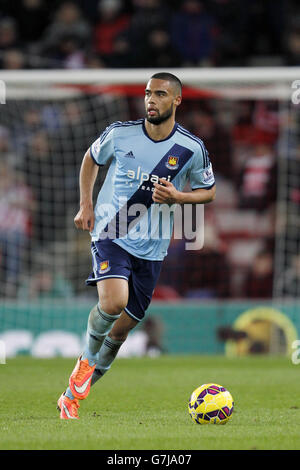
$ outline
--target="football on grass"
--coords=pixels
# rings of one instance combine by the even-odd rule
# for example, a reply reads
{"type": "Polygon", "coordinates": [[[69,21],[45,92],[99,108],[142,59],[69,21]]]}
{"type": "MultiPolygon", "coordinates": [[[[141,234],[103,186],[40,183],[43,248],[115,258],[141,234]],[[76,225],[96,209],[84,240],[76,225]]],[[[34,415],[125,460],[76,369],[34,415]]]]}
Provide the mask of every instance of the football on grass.
{"type": "Polygon", "coordinates": [[[198,424],[226,424],[231,419],[234,407],[233,398],[228,390],[222,386],[214,383],[207,383],[209,384],[204,384],[195,389],[192,394],[189,401],[188,408],[189,413],[193,421],[198,424]]]}

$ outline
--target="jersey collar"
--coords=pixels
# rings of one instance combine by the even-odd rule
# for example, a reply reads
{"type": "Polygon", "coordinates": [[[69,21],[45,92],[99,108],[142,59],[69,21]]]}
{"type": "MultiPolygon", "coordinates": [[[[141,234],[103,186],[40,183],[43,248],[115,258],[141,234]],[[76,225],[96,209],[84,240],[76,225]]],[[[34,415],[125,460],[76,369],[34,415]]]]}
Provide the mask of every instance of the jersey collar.
{"type": "Polygon", "coordinates": [[[169,139],[173,136],[177,129],[178,125],[175,121],[175,123],[173,128],[170,134],[165,138],[161,140],[155,140],[150,137],[147,132],[145,125],[145,118],[142,123],[142,125],[143,131],[146,137],[150,140],[155,143],[158,143],[163,142],[169,139]]]}

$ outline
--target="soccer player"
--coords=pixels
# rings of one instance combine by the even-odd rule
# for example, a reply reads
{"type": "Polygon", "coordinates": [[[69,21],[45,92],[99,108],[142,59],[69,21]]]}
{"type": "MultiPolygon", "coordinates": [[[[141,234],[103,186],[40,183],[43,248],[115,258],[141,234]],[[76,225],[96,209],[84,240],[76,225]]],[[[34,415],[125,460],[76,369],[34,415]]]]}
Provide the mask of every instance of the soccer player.
{"type": "Polygon", "coordinates": [[[175,119],[176,110],[182,99],[182,88],[180,80],[172,74],[163,72],[154,74],[147,83],[145,91],[145,118],[134,121],[116,122],[110,125],[91,146],[84,156],[79,176],[80,194],[80,208],[74,220],[76,227],[91,232],[91,247],[93,270],[86,283],[97,287],[99,302],[91,311],[88,318],[86,344],[69,379],[69,386],[57,401],[61,419],[78,419],[79,401],[87,397],[91,386],[108,371],[127,335],[143,318],[148,307],[160,273],[162,261],[166,255],[172,232],[173,218],[169,218],[170,231],[163,235],[160,211],[161,205],[186,204],[203,204],[212,201],[215,196],[215,181],[208,153],[202,141],[177,123],[175,119]],[[99,167],[112,160],[94,209],[92,199],[93,190],[99,167]],[[182,192],[188,180],[192,191],[182,192]]]}

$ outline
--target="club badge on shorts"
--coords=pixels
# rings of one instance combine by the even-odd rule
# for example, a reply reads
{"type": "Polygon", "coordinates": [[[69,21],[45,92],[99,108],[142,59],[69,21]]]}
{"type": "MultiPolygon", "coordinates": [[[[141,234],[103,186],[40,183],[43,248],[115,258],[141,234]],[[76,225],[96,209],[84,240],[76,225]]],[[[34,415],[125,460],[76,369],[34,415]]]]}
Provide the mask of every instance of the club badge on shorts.
{"type": "Polygon", "coordinates": [[[103,274],[107,272],[111,269],[109,264],[109,260],[105,260],[100,263],[100,274],[103,274]]]}
{"type": "Polygon", "coordinates": [[[167,168],[173,170],[177,169],[179,165],[178,163],[179,159],[179,157],[174,156],[170,155],[167,160],[166,165],[167,168]]]}

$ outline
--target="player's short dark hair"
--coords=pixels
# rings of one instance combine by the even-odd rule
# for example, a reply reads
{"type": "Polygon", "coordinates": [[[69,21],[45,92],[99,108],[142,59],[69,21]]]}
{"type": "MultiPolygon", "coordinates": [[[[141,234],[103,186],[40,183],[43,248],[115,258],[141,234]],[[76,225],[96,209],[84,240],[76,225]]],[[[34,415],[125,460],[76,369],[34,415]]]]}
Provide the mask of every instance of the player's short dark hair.
{"type": "Polygon", "coordinates": [[[172,74],[173,73],[165,72],[158,72],[151,76],[151,80],[152,79],[166,80],[172,83],[176,86],[178,94],[182,95],[182,84],[179,78],[172,74]]]}

